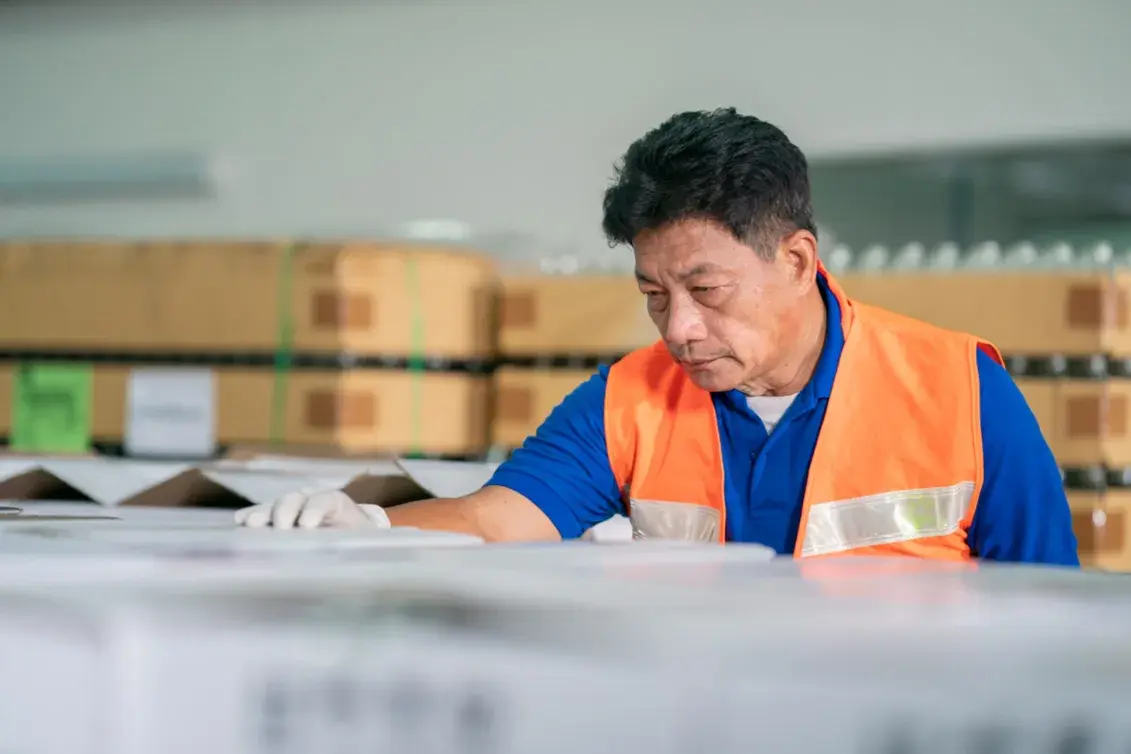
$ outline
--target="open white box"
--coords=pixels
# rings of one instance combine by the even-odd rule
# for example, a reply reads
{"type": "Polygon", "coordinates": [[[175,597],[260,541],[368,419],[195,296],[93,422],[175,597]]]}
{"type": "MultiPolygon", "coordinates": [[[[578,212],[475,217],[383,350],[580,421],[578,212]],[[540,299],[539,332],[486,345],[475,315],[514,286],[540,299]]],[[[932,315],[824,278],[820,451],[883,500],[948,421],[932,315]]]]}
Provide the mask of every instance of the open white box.
{"type": "MultiPolygon", "coordinates": [[[[17,501],[84,498],[107,508],[130,507],[187,507],[206,505],[220,499],[229,505],[270,503],[289,491],[342,489],[359,502],[389,506],[429,497],[455,497],[472,492],[488,481],[498,464],[423,460],[362,461],[265,455],[243,460],[228,459],[197,464],[96,457],[10,456],[0,457],[0,500],[17,501]]],[[[620,515],[592,529],[586,538],[599,542],[630,541],[632,529],[620,515]]],[[[55,510],[48,509],[52,515],[82,515],[81,509],[55,510]]]]}

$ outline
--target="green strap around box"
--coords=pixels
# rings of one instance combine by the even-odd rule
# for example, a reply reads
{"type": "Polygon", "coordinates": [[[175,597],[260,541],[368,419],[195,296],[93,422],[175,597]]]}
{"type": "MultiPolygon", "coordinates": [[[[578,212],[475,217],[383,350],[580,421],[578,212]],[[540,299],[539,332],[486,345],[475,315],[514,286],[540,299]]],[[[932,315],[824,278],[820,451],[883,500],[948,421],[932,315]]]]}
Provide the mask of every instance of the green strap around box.
{"type": "Polygon", "coordinates": [[[270,439],[272,445],[281,445],[285,440],[285,425],[289,377],[294,357],[293,275],[293,262],[300,244],[291,244],[285,248],[281,262],[277,303],[278,321],[277,339],[273,369],[270,439]]]}
{"type": "Polygon", "coordinates": [[[419,455],[423,453],[423,391],[426,365],[425,360],[426,337],[425,316],[422,304],[421,282],[418,259],[410,253],[406,260],[406,287],[409,294],[411,310],[410,315],[410,350],[408,366],[412,381],[411,416],[410,420],[411,440],[410,450],[412,454],[419,455]]]}

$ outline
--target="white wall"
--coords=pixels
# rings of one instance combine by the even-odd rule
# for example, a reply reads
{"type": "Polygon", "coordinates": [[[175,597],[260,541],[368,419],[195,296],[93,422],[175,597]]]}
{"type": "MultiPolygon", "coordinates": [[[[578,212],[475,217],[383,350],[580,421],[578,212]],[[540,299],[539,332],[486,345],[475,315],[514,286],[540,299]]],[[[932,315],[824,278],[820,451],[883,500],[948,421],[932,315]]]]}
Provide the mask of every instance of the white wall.
{"type": "Polygon", "coordinates": [[[0,208],[0,235],[51,232],[147,234],[263,234],[379,231],[415,217],[456,216],[486,231],[514,230],[591,249],[600,246],[599,201],[612,162],[631,140],[675,110],[732,104],[778,123],[814,157],[867,151],[1039,139],[1070,135],[1131,135],[1130,3],[1125,0],[933,0],[929,3],[900,0],[702,0],[698,3],[633,0],[418,2],[413,3],[231,4],[135,3],[124,9],[88,2],[81,11],[44,1],[39,9],[0,5],[0,155],[25,156],[131,148],[192,147],[220,150],[239,160],[243,173],[217,201],[93,206],[0,208]]]}

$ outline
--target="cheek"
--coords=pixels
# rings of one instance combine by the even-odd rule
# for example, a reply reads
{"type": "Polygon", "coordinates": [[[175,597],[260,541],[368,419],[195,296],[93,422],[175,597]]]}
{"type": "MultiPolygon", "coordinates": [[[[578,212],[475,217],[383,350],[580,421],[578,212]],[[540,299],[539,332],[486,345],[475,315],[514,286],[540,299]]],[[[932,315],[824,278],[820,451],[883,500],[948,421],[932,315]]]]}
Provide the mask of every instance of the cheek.
{"type": "Polygon", "coordinates": [[[745,333],[739,347],[736,350],[742,361],[749,366],[767,361],[772,354],[772,341],[766,337],[766,334],[755,330],[750,330],[745,333]]]}
{"type": "Polygon", "coordinates": [[[761,361],[773,355],[783,337],[783,328],[787,313],[780,305],[777,297],[768,292],[763,298],[753,300],[739,310],[731,313],[728,319],[730,324],[729,331],[730,342],[736,353],[741,355],[752,361],[761,361]]]}
{"type": "Polygon", "coordinates": [[[718,340],[723,344],[737,357],[744,362],[751,361],[759,361],[768,354],[774,341],[775,331],[760,325],[753,325],[744,319],[728,318],[719,322],[717,327],[713,330],[718,340]]]}

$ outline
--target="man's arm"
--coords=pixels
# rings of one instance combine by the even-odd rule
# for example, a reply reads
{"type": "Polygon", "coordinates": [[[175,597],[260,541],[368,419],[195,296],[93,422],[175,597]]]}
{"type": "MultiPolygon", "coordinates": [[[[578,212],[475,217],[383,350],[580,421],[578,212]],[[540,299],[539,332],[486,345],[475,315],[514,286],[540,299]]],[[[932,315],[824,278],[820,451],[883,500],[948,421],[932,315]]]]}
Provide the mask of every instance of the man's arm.
{"type": "Polygon", "coordinates": [[[517,492],[499,486],[487,486],[471,494],[455,499],[430,499],[403,504],[385,509],[391,525],[395,526],[454,532],[478,536],[489,542],[518,541],[558,541],[561,537],[552,522],[533,502],[517,492]]]}
{"type": "Polygon", "coordinates": [[[1070,512],[1058,466],[1033,414],[1018,387],[1004,368],[979,350],[977,363],[980,379],[981,417],[985,473],[981,494],[968,535],[971,550],[977,557],[987,560],[1078,566],[1079,562],[1070,512]]]}
{"type": "Polygon", "coordinates": [[[603,366],[596,374],[568,395],[539,428],[509,460],[500,466],[484,488],[463,498],[418,501],[386,509],[392,525],[461,532],[482,537],[488,541],[551,541],[580,537],[587,529],[624,510],[608,458],[604,429],[604,400],[608,368],[603,366]]]}

